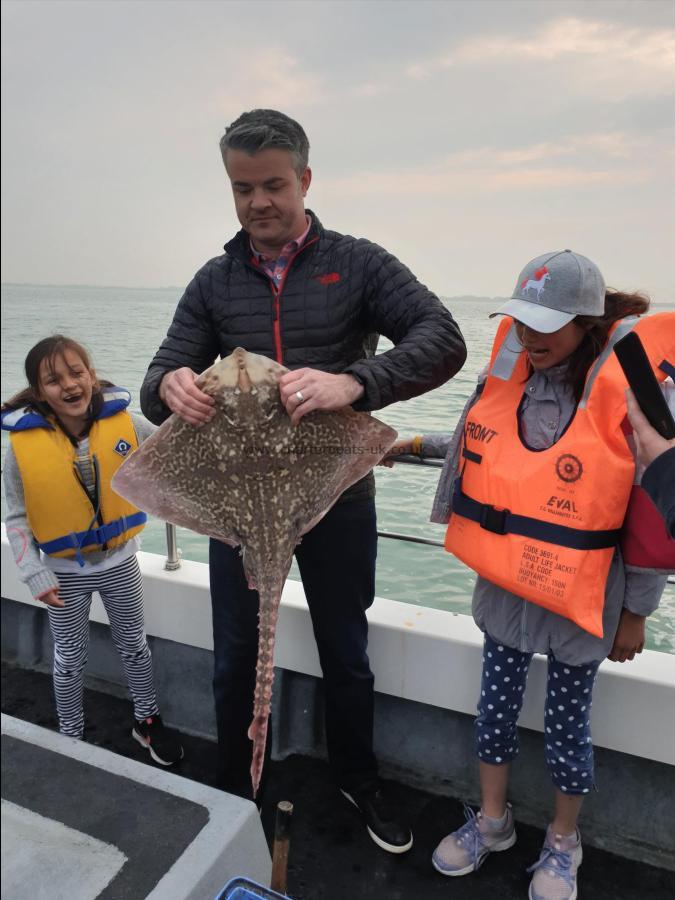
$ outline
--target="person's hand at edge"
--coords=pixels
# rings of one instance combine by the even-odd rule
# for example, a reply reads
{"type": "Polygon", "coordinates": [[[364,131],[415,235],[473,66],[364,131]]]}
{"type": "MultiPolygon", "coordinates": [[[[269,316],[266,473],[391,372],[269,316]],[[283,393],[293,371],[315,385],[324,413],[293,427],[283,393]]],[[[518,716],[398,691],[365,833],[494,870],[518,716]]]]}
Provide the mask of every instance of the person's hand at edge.
{"type": "Polygon", "coordinates": [[[62,608],[65,606],[65,602],[59,597],[59,588],[52,588],[35,598],[35,599],[51,607],[62,608]]]}
{"type": "Polygon", "coordinates": [[[627,388],[626,398],[628,417],[633,430],[640,462],[647,466],[657,457],[670,448],[675,447],[675,439],[666,439],[651,425],[640,408],[632,391],[627,388]]]}
{"type": "Polygon", "coordinates": [[[413,446],[415,438],[398,439],[388,451],[378,465],[381,465],[390,468],[394,467],[394,462],[397,457],[403,455],[409,455],[414,453],[413,446]]]}
{"type": "Polygon", "coordinates": [[[607,659],[622,663],[629,660],[633,660],[636,654],[643,651],[645,640],[645,617],[631,612],[623,607],[613,645],[607,659]]]}

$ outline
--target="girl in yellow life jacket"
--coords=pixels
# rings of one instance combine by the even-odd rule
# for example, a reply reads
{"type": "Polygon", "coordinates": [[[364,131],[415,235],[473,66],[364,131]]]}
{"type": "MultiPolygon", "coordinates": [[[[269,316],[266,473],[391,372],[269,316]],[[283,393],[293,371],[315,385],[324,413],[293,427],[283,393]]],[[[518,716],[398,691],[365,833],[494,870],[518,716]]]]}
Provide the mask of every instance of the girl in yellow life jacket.
{"type": "Polygon", "coordinates": [[[157,705],[150,652],[143,627],[143,584],[136,556],[139,534],[147,516],[112,491],[111,478],[124,460],[154,429],[141,417],[127,412],[130,396],[125,390],[98,381],[85,347],[70,338],[58,335],[43,339],[30,350],[24,364],[29,386],[2,406],[1,426],[11,434],[3,472],[7,505],[6,532],[20,575],[35,598],[45,604],[54,641],[53,676],[60,733],[83,738],[83,670],[86,663],[92,593],[99,592],[109,619],[114,643],[120,655],[135,709],[132,736],[162,765],[170,765],[182,758],[182,746],[163,726],[157,705]]]}
{"type": "Polygon", "coordinates": [[[576,873],[582,857],[577,820],[584,795],[595,785],[589,718],[594,680],[602,659],[629,660],[644,647],[644,620],[658,605],[666,576],[627,570],[617,546],[635,474],[634,456],[624,431],[626,382],[612,349],[614,342],[633,328],[640,336],[657,376],[663,381],[675,361],[675,312],[639,318],[649,307],[642,295],[607,291],[601,273],[591,261],[570,251],[545,254],[531,261],[520,274],[512,298],[492,315],[502,315],[486,375],[466,407],[453,437],[425,436],[399,442],[391,451],[446,457],[431,521],[448,523],[445,547],[477,572],[472,615],[484,634],[483,670],[475,733],[482,799],[478,814],[466,806],[467,823],[443,839],[432,856],[433,866],[448,877],[475,872],[490,852],[511,848],[516,839],[513,816],[506,801],[510,763],[518,754],[517,726],[530,662],[534,651],[549,656],[544,730],[546,759],[555,790],[555,812],[539,859],[534,865],[529,897],[569,900],[577,896],[576,873]]]}

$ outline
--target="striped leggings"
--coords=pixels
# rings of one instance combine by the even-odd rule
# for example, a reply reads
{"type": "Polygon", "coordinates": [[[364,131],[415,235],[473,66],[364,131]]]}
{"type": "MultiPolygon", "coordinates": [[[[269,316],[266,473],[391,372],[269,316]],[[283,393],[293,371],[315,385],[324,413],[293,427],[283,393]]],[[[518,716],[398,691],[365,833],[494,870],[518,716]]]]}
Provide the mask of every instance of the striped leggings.
{"type": "Polygon", "coordinates": [[[133,700],[135,718],[139,720],[158,714],[150,651],[144,631],[143,596],[142,578],[135,554],[115,568],[93,573],[56,573],[59,583],[59,596],[65,603],[64,608],[46,607],[54,643],[53,679],[60,733],[78,738],[82,738],[84,726],[83,703],[83,671],[87,661],[89,638],[89,614],[93,592],[99,592],[110,623],[113,642],[120,655],[129,690],[133,700]]]}

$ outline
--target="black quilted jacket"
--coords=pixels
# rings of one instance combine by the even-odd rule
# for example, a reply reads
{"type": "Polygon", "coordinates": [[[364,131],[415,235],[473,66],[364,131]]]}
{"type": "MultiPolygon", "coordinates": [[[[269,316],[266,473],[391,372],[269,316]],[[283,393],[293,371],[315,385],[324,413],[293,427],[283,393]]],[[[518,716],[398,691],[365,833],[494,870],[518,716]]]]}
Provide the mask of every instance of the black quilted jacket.
{"type": "Polygon", "coordinates": [[[403,264],[376,244],[324,229],[311,212],[313,222],[305,242],[289,267],[278,297],[274,297],[268,276],[252,263],[248,233],[241,231],[225,247],[225,254],[208,261],[196,274],[179,303],[168,333],[150,366],[141,389],[141,406],[146,417],[159,425],[170,413],[158,396],[158,385],[166,372],[186,365],[198,373],[237,347],[275,359],[290,369],[307,366],[333,373],[351,373],[364,385],[365,393],[353,408],[371,411],[418,395],[443,384],[461,368],[467,355],[461,332],[447,309],[403,264]],[[387,336],[395,348],[374,356],[378,334],[387,336]]]}
{"type": "Polygon", "coordinates": [[[252,264],[248,234],[242,230],[225,247],[225,254],[208,261],[197,273],[181,298],[167,335],[150,366],[141,390],[142,410],[157,425],[170,415],[156,392],[165,372],[187,365],[198,373],[237,347],[273,358],[292,369],[307,366],[334,373],[347,372],[361,380],[366,392],[353,408],[371,411],[418,395],[443,384],[460,369],[466,358],[465,345],[458,326],[442,303],[397,259],[374,243],[324,229],[312,213],[313,223],[306,240],[289,269],[276,304],[267,275],[252,264]],[[396,346],[388,352],[373,356],[378,334],[385,335],[396,346]]]}

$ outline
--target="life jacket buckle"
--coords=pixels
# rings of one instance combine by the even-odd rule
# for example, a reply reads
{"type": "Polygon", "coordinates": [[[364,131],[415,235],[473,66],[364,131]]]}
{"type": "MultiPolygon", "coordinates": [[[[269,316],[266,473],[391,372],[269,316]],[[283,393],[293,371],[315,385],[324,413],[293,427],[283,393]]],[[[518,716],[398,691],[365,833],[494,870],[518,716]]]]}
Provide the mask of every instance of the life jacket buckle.
{"type": "Polygon", "coordinates": [[[479,523],[482,528],[496,534],[503,535],[507,533],[506,524],[506,517],[510,514],[510,510],[506,509],[498,509],[488,504],[483,504],[480,511],[480,518],[479,523]]]}

